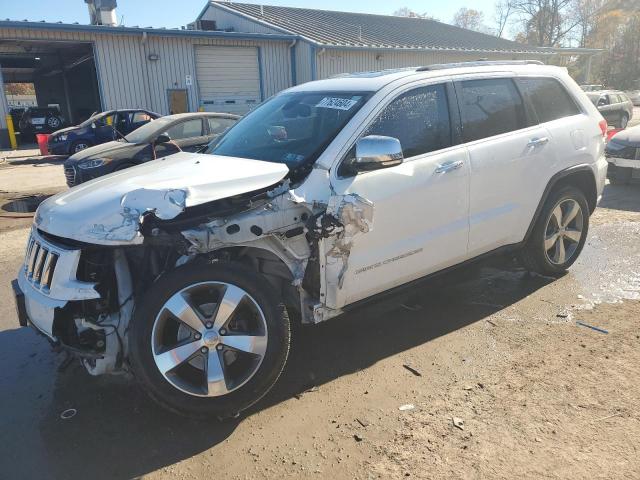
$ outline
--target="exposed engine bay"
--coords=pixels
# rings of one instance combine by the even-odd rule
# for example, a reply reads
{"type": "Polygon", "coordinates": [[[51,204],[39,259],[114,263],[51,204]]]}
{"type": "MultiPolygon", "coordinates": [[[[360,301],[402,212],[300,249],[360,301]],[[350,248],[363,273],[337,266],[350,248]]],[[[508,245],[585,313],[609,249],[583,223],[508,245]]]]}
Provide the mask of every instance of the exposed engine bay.
{"type": "MultiPolygon", "coordinates": [[[[164,274],[189,263],[239,262],[262,274],[279,295],[289,312],[297,316],[303,324],[318,323],[342,313],[336,304],[336,291],[342,287],[342,277],[347,268],[350,249],[354,236],[371,230],[373,221],[373,204],[355,194],[319,198],[291,187],[290,179],[283,179],[275,185],[187,207],[190,193],[187,189],[138,189],[122,196],[118,224],[93,224],[87,232],[107,245],[69,240],[38,229],[39,236],[55,245],[80,250],[75,279],[80,284],[92,287],[93,295],[81,295],[55,310],[50,337],[62,348],[80,358],[89,372],[94,375],[126,371],[128,329],[137,301],[164,274]]],[[[318,170],[310,174],[326,176],[326,171],[318,170]]],[[[27,251],[27,264],[34,252],[27,251]]]]}

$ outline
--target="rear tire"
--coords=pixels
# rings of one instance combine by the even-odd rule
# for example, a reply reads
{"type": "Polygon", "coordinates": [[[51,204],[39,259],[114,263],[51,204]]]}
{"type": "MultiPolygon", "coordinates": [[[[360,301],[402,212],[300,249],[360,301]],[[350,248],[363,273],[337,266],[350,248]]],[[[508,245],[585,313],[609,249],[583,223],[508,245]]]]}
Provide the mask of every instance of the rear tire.
{"type": "Polygon", "coordinates": [[[538,218],[531,234],[524,248],[520,253],[520,261],[527,270],[547,276],[558,276],[564,273],[577,259],[585,243],[588,231],[590,210],[587,201],[582,191],[572,186],[565,186],[551,192],[538,218]]]}
{"type": "Polygon", "coordinates": [[[288,355],[290,342],[290,327],[286,309],[267,281],[257,273],[242,265],[229,262],[220,262],[215,264],[188,264],[165,275],[149,288],[137,305],[129,334],[130,362],[134,375],[151,398],[164,407],[179,414],[195,418],[211,417],[226,418],[234,417],[255,403],[267,393],[275,383],[283,369],[288,355]],[[175,307],[177,301],[182,309],[175,307]]]}
{"type": "Polygon", "coordinates": [[[623,114],[619,122],[619,128],[622,129],[626,129],[626,128],[628,124],[629,118],[627,114],[623,114]]]}

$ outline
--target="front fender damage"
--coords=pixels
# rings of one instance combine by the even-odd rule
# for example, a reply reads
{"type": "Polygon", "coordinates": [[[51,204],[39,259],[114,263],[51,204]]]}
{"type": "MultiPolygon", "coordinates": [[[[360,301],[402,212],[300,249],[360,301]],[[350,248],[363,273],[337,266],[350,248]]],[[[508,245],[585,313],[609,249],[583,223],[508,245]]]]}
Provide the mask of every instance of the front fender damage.
{"type": "MultiPolygon", "coordinates": [[[[358,236],[372,231],[374,204],[357,194],[333,195],[326,198],[310,199],[301,191],[291,190],[288,181],[263,195],[257,200],[248,198],[246,207],[238,213],[218,217],[212,211],[212,217],[198,226],[181,230],[180,235],[186,242],[186,250],[179,263],[184,263],[198,256],[233,247],[250,247],[271,252],[285,264],[291,274],[291,284],[299,294],[303,323],[316,323],[340,314],[345,298],[343,290],[345,275],[349,268],[349,255],[358,236]],[[315,282],[308,282],[307,278],[316,278],[315,282]],[[316,268],[316,273],[307,270],[316,268]]],[[[91,234],[110,241],[123,241],[140,244],[144,241],[142,225],[147,215],[153,216],[160,220],[171,220],[182,214],[188,214],[187,202],[189,190],[173,189],[154,190],[148,189],[137,189],[123,196],[121,202],[120,221],[111,225],[92,225],[91,234]]]]}
{"type": "MultiPolygon", "coordinates": [[[[344,303],[344,295],[340,295],[343,288],[345,275],[349,267],[349,257],[355,241],[358,235],[370,232],[373,228],[373,220],[374,206],[372,202],[356,194],[349,194],[330,197],[325,214],[325,218],[320,220],[327,224],[327,217],[333,222],[334,226],[330,235],[324,236],[321,242],[321,257],[324,261],[325,280],[322,284],[321,296],[325,298],[325,307],[331,309],[339,309],[344,303]]],[[[327,313],[325,309],[316,313],[323,316],[322,320],[326,319],[327,313]]]]}

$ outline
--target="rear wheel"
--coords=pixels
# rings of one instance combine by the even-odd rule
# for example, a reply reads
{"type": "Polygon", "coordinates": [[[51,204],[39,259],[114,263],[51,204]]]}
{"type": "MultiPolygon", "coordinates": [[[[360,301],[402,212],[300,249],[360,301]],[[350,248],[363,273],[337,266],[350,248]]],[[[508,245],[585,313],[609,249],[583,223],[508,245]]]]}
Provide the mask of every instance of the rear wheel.
{"type": "Polygon", "coordinates": [[[529,239],[520,256],[523,265],[529,270],[545,275],[555,276],[563,273],[573,264],[578,257],[585,243],[589,224],[589,208],[584,194],[578,188],[567,186],[552,192],[546,202],[529,239]]]}
{"type": "Polygon", "coordinates": [[[624,129],[626,129],[628,124],[629,118],[630,117],[626,114],[623,114],[621,117],[619,124],[619,128],[624,129]]]}
{"type": "Polygon", "coordinates": [[[288,354],[290,339],[289,321],[284,307],[263,277],[244,266],[232,263],[220,263],[213,265],[187,265],[168,274],[153,285],[139,304],[130,330],[130,360],[134,374],[151,397],[164,407],[181,414],[194,417],[216,416],[220,418],[233,417],[256,402],[272,387],[282,371],[288,354]]]}

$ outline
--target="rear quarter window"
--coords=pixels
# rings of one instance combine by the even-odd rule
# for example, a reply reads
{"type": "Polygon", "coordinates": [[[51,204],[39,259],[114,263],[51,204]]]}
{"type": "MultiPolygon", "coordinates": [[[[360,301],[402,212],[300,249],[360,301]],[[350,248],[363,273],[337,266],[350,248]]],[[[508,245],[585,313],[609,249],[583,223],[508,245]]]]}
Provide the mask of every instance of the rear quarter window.
{"type": "Polygon", "coordinates": [[[552,78],[519,78],[517,81],[525,96],[527,96],[536,113],[539,120],[542,123],[582,113],[574,100],[561,84],[561,83],[552,78]]]}

